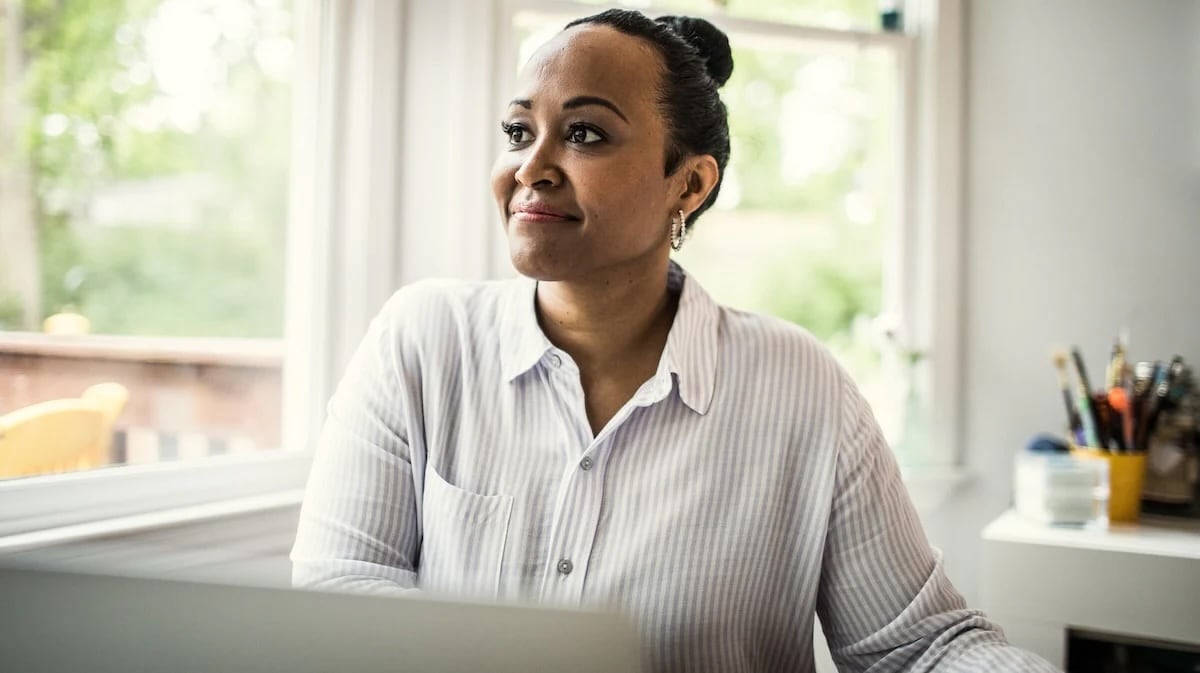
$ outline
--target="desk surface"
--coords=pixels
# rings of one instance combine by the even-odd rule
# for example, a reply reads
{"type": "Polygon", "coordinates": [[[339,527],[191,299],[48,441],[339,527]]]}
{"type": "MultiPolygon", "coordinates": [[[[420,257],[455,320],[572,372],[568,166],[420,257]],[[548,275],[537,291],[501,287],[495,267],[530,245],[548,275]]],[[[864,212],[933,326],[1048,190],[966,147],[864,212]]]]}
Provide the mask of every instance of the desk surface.
{"type": "Polygon", "coordinates": [[[1008,511],[986,527],[982,535],[985,540],[1004,542],[1016,542],[1074,548],[1200,559],[1200,521],[1162,517],[1145,517],[1137,524],[1110,524],[1108,530],[1088,530],[1076,528],[1050,526],[1028,520],[1013,511],[1008,511]]]}
{"type": "Polygon", "coordinates": [[[1088,530],[1052,527],[1028,521],[1010,510],[984,529],[980,594],[985,612],[1003,626],[1011,643],[1033,651],[1062,667],[1066,662],[1067,633],[1074,629],[1200,647],[1200,601],[1195,600],[1200,590],[1200,521],[1147,517],[1137,524],[1113,525],[1107,530],[1088,530]]]}

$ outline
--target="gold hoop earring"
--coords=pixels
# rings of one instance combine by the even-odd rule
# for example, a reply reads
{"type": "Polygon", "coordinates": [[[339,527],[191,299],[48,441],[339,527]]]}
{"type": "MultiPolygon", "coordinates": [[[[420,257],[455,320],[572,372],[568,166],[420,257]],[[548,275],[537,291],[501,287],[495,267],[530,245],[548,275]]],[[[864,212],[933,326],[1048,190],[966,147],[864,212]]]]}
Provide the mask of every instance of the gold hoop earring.
{"type": "Polygon", "coordinates": [[[682,210],[678,210],[678,220],[672,217],[670,231],[671,246],[674,251],[679,251],[688,234],[688,229],[685,216],[682,210]],[[676,224],[678,224],[678,234],[676,230],[676,224]]]}

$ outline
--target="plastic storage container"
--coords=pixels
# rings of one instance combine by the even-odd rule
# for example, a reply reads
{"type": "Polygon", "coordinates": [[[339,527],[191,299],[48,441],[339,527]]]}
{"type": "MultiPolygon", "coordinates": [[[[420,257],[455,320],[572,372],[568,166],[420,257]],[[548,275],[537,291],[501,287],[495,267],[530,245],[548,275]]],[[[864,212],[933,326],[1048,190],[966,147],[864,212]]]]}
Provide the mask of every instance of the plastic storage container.
{"type": "Polygon", "coordinates": [[[1074,526],[1094,528],[1106,528],[1108,524],[1109,478],[1109,466],[1106,461],[1092,460],[1063,453],[1052,454],[1023,451],[1016,457],[1014,488],[1015,509],[1024,517],[1050,525],[1074,526]]]}

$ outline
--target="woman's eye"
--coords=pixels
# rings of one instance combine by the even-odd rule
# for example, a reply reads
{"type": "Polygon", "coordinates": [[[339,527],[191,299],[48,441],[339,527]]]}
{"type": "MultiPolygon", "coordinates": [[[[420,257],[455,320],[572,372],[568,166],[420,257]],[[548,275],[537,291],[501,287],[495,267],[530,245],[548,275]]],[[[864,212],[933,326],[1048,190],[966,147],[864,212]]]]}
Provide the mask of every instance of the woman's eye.
{"type": "Polygon", "coordinates": [[[502,131],[508,138],[509,145],[521,145],[531,140],[531,135],[526,127],[520,124],[510,124],[501,122],[501,127],[502,131]]]}
{"type": "Polygon", "coordinates": [[[568,142],[580,144],[589,144],[599,142],[605,140],[604,136],[596,130],[590,127],[583,125],[572,125],[568,131],[567,138],[568,142]]]}

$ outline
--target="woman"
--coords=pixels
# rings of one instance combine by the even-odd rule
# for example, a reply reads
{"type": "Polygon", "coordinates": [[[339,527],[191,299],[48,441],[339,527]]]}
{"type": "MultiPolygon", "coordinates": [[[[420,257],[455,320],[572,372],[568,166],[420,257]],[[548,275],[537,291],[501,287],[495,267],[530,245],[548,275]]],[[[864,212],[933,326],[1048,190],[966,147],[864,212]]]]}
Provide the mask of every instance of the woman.
{"type": "Polygon", "coordinates": [[[825,349],[795,325],[718,306],[668,257],[717,195],[730,150],[725,110],[717,92],[734,67],[725,35],[703,20],[667,17],[654,22],[635,12],[614,10],[574,22],[532,57],[500,125],[509,145],[495,164],[492,183],[519,280],[499,283],[425,282],[400,290],[377,317],[333,399],[312,475],[293,556],[295,584],[386,592],[412,590],[614,608],[633,616],[643,633],[655,671],[811,671],[813,615],[819,613],[835,658],[847,670],[1053,670],[1049,665],[1007,645],[995,627],[962,603],[925,539],[889,451],[863,398],[825,349]]]}

